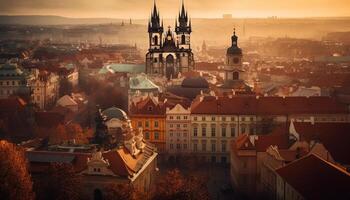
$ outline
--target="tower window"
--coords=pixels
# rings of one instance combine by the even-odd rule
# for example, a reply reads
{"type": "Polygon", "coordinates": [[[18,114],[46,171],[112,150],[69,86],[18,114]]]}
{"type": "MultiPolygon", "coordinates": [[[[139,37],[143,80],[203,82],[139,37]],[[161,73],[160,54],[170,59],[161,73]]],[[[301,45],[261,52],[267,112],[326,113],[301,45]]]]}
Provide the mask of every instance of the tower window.
{"type": "Polygon", "coordinates": [[[182,35],[181,38],[181,44],[186,44],[186,39],[185,35],[182,35]]]}
{"type": "Polygon", "coordinates": [[[233,72],[233,80],[238,80],[239,78],[239,73],[237,72],[233,72]]]}
{"type": "Polygon", "coordinates": [[[158,61],[157,58],[154,58],[154,62],[156,63],[158,61]]]}
{"type": "Polygon", "coordinates": [[[154,36],[154,44],[157,45],[158,45],[158,36],[156,36],[158,35],[154,36]]]}

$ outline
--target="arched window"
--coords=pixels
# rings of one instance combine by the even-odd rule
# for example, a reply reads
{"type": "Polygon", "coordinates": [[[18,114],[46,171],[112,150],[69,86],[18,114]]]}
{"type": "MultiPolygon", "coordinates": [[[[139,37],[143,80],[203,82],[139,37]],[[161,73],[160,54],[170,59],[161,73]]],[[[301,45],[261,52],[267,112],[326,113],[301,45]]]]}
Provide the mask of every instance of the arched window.
{"type": "Polygon", "coordinates": [[[156,34],[154,37],[154,44],[157,45],[158,45],[158,36],[156,34]]]}
{"type": "Polygon", "coordinates": [[[186,39],[185,35],[182,35],[181,38],[181,44],[185,44],[187,42],[185,41],[186,39]]]}
{"type": "Polygon", "coordinates": [[[103,198],[102,191],[99,189],[95,189],[94,192],[94,200],[102,200],[103,198]]]}
{"type": "Polygon", "coordinates": [[[239,78],[239,72],[233,72],[233,80],[238,80],[239,78]]]}

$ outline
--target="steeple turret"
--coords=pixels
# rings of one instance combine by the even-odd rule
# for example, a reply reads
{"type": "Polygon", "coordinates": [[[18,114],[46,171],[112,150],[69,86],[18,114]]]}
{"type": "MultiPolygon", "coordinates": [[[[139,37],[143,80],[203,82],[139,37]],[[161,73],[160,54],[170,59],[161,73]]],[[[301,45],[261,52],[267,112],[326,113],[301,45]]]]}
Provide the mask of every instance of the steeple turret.
{"type": "Polygon", "coordinates": [[[184,1],[182,1],[182,6],[180,11],[179,14],[178,18],[179,26],[176,25],[176,33],[179,34],[180,32],[185,33],[191,34],[191,26],[189,24],[189,19],[187,11],[185,9],[184,1]]]}

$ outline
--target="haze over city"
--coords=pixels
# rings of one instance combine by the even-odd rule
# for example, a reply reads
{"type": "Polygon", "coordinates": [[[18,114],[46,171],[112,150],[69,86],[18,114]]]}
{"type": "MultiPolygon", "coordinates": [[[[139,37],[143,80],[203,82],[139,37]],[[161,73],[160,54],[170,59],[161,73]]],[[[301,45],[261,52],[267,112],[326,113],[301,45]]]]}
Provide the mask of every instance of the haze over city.
{"type": "MultiPolygon", "coordinates": [[[[208,0],[189,0],[185,2],[187,7],[190,12],[190,16],[194,18],[217,18],[221,17],[223,13],[229,13],[236,17],[241,17],[256,18],[273,16],[297,18],[308,17],[339,17],[350,16],[350,2],[347,0],[289,0],[267,0],[263,1],[259,0],[222,0],[218,1],[208,0]]],[[[144,19],[150,16],[150,9],[153,4],[153,0],[102,0],[98,1],[92,0],[62,0],[58,1],[54,0],[0,0],[1,5],[0,10],[0,15],[54,15],[79,18],[93,18],[97,17],[110,18],[133,18],[144,19]]],[[[157,0],[157,4],[162,11],[162,16],[166,18],[173,18],[178,14],[176,10],[179,8],[180,0],[157,0]]]]}
{"type": "Polygon", "coordinates": [[[131,0],[0,0],[0,200],[268,200],[350,200],[350,0],[131,0]]]}

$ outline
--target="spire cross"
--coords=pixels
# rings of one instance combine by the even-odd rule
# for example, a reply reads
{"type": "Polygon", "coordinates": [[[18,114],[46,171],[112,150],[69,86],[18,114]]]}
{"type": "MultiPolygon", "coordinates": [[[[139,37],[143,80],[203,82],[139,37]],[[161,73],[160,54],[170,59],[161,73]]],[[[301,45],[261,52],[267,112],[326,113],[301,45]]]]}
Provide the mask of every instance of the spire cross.
{"type": "Polygon", "coordinates": [[[234,26],[234,35],[236,35],[236,31],[234,26]]]}

